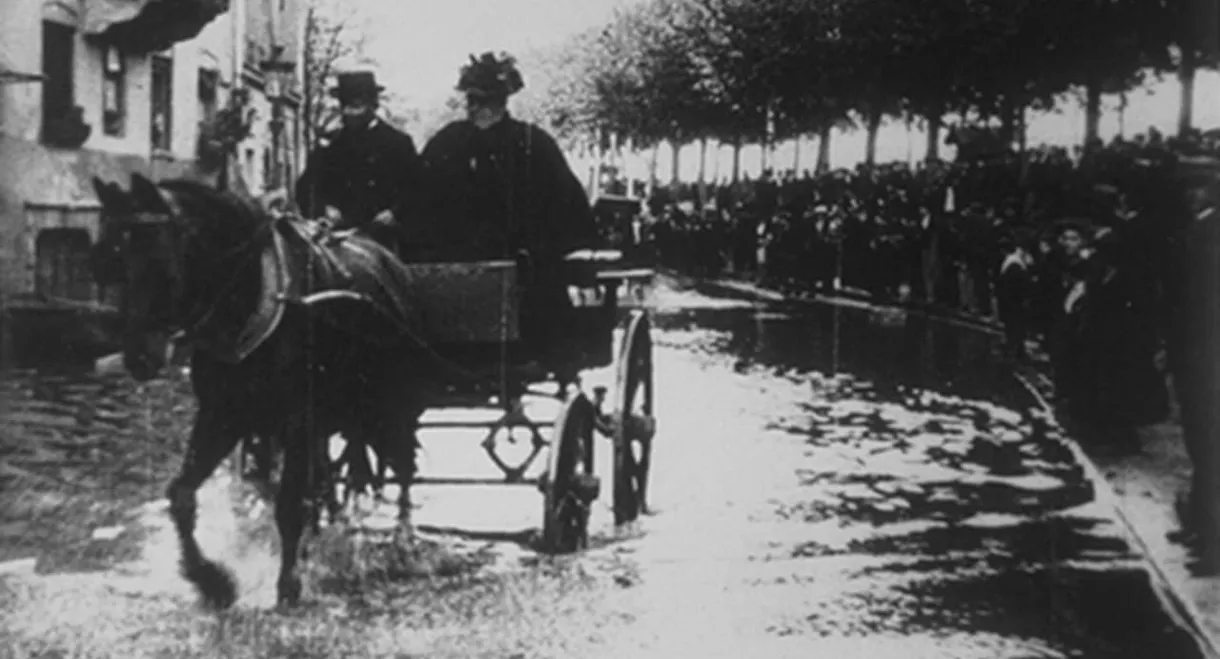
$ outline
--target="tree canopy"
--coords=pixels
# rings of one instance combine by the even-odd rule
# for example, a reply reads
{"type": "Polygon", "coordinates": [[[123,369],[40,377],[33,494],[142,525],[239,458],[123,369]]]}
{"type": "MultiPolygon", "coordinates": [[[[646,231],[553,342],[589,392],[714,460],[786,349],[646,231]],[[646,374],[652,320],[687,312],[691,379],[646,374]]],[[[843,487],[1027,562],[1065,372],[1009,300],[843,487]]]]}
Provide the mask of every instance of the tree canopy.
{"type": "Polygon", "coordinates": [[[792,0],[647,0],[619,11],[606,26],[578,36],[534,63],[551,83],[529,100],[533,116],[569,139],[603,139],[611,131],[642,146],[669,139],[682,143],[709,137],[736,144],[818,133],[832,126],[856,122],[874,131],[884,116],[937,121],[946,113],[1012,124],[1025,108],[1047,108],[1064,92],[1086,88],[1090,99],[1135,88],[1147,73],[1173,70],[1184,52],[1194,52],[1194,27],[1180,4],[1169,0],[792,0]]]}

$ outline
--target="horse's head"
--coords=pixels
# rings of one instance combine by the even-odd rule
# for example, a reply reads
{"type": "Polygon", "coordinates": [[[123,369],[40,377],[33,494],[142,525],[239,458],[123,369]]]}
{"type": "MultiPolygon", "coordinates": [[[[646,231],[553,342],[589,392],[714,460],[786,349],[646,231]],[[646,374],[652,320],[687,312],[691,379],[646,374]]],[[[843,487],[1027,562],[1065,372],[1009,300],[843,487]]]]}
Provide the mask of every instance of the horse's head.
{"type": "Polygon", "coordinates": [[[183,330],[190,339],[211,341],[239,330],[255,308],[261,284],[258,258],[271,234],[265,230],[272,226],[266,213],[247,201],[190,181],[168,181],[157,184],[135,173],[130,191],[94,179],[94,186],[103,207],[100,235],[92,263],[99,282],[123,282],[124,358],[128,370],[136,379],[151,379],[165,365],[169,340],[176,331],[183,330]]]}
{"type": "Polygon", "coordinates": [[[92,263],[96,280],[101,284],[121,283],[124,288],[122,297],[123,331],[123,351],[125,366],[135,379],[144,380],[154,377],[165,364],[170,337],[179,326],[183,291],[185,287],[185,240],[189,227],[170,196],[148,179],[135,173],[130,191],[124,191],[117,185],[94,179],[93,183],[103,209],[98,240],[93,251],[92,263]]]}

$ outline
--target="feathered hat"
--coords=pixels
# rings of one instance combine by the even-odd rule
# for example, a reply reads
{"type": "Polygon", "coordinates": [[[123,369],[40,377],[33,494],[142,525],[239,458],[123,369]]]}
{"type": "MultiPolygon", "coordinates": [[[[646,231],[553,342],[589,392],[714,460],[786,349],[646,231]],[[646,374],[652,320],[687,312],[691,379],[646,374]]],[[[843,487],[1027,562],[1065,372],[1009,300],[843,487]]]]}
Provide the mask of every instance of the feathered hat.
{"type": "Polygon", "coordinates": [[[486,52],[480,57],[470,56],[470,63],[462,67],[456,90],[467,94],[489,96],[509,96],[521,90],[524,86],[523,78],[517,69],[515,57],[503,52],[498,58],[491,52],[486,52]]]}

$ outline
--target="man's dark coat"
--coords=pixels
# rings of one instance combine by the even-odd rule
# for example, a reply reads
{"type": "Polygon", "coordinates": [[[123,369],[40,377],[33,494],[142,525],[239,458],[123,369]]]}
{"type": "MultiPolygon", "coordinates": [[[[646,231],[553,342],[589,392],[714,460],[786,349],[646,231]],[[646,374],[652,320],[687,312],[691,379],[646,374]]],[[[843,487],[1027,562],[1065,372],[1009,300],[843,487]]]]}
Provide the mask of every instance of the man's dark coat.
{"type": "Polygon", "coordinates": [[[311,154],[296,187],[296,201],[303,215],[311,218],[324,216],[326,206],[333,206],[342,213],[344,227],[362,226],[383,210],[391,210],[400,224],[408,224],[420,181],[420,159],[412,138],[380,120],[366,129],[342,129],[325,137],[322,145],[311,154]]]}

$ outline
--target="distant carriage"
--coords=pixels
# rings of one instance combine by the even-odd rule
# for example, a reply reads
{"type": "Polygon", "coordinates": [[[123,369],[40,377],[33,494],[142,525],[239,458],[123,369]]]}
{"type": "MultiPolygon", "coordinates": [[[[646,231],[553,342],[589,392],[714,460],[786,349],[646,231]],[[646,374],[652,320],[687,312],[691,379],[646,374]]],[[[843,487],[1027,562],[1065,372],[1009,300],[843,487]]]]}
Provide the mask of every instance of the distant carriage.
{"type": "MultiPolygon", "coordinates": [[[[600,234],[607,243],[622,254],[622,262],[627,266],[650,268],[656,266],[657,256],[653,225],[642,199],[617,195],[602,195],[593,202],[593,212],[600,234]]],[[[643,300],[644,290],[642,286],[629,280],[628,285],[630,291],[637,300],[643,300]]]]}

